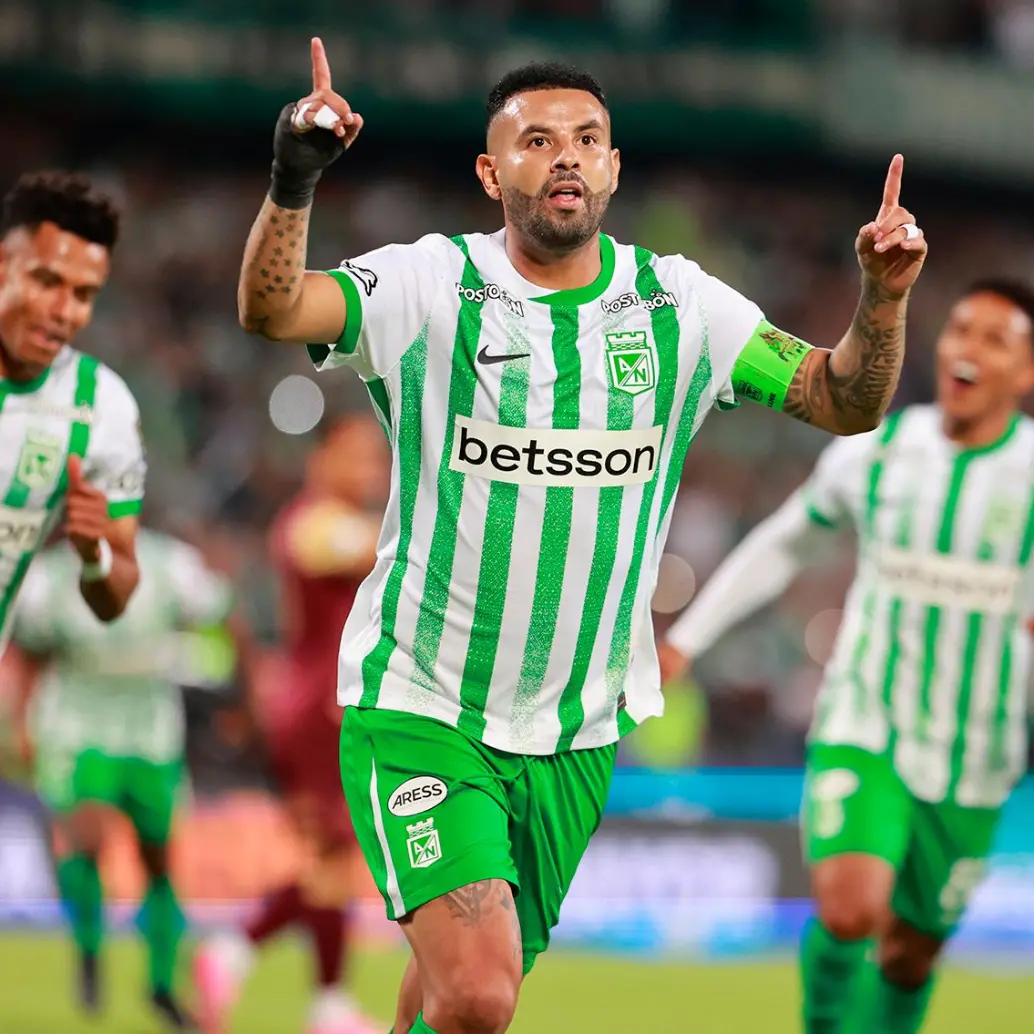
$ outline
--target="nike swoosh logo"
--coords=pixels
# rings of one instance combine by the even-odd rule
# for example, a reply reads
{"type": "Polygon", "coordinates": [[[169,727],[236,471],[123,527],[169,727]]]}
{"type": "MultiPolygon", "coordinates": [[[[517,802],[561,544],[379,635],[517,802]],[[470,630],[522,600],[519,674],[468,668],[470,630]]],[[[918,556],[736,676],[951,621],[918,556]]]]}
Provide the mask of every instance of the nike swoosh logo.
{"type": "Polygon", "coordinates": [[[477,354],[477,361],[484,365],[491,365],[527,357],[531,354],[525,353],[513,354],[509,353],[501,354],[489,354],[488,350],[488,346],[484,346],[477,354]]]}

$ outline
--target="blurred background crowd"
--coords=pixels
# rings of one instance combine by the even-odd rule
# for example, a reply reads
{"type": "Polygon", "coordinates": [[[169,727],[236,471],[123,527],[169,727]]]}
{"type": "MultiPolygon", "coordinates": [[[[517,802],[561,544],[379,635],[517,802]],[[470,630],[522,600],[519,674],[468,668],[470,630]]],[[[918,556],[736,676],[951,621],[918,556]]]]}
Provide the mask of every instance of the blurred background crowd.
{"type": "MultiPolygon", "coordinates": [[[[498,63],[562,49],[570,39],[613,96],[615,144],[624,148],[625,168],[606,228],[657,251],[684,253],[758,302],[773,322],[818,345],[834,345],[851,318],[858,286],[853,236],[878,206],[884,163],[898,147],[906,153],[904,202],[917,213],[931,243],[931,255],[910,311],[909,350],[897,404],[930,399],[932,345],[951,302],[970,280],[986,274],[1034,275],[1034,211],[1026,185],[1034,176],[1034,155],[1010,113],[1028,106],[1032,90],[1015,69],[1034,64],[1034,5],[1022,0],[733,0],[388,0],[367,13],[324,0],[256,0],[244,9],[228,0],[119,0],[90,4],[37,0],[30,6],[0,1],[0,80],[6,101],[0,129],[0,183],[33,166],[73,166],[87,170],[122,199],[126,216],[113,276],[83,345],[120,371],[140,401],[149,456],[147,521],[195,541],[238,582],[248,621],[271,658],[277,653],[278,615],[265,535],[272,515],[297,487],[311,436],[283,434],[270,418],[269,395],[286,375],[310,373],[303,351],[250,338],[236,325],[235,285],[244,239],[267,186],[270,134],[279,105],[305,92],[308,31],[323,31],[339,88],[367,118],[368,130],[319,187],[309,265],[323,268],[391,241],[411,241],[425,233],[496,230],[500,216],[473,179],[482,97],[498,63]],[[937,102],[939,83],[968,83],[955,112],[937,102]],[[634,61],[657,52],[657,82],[634,61]],[[954,127],[949,157],[938,125],[954,127]],[[483,60],[473,72],[461,63],[468,52],[483,60]],[[241,42],[228,56],[213,40],[241,42]]],[[[839,542],[821,571],[802,580],[773,608],[732,635],[699,664],[693,685],[671,688],[669,717],[646,726],[624,744],[625,763],[798,764],[817,684],[852,568],[851,544],[839,542]]],[[[711,419],[691,451],[668,545],[701,582],[735,543],[805,478],[825,440],[805,427],[749,406],[711,419]]],[[[247,754],[235,748],[233,662],[218,654],[198,676],[191,750],[199,789],[256,778],[247,754]]],[[[359,380],[341,371],[318,378],[330,414],[369,405],[359,380]]]]}

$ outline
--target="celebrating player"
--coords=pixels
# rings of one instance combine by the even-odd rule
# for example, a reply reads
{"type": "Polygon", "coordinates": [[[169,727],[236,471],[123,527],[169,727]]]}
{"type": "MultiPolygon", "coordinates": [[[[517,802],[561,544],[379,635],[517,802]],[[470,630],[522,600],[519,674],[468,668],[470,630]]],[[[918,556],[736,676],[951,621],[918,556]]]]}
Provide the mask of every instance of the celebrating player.
{"type": "Polygon", "coordinates": [[[142,584],[117,623],[100,624],[78,596],[67,591],[76,564],[73,552],[64,545],[47,551],[36,560],[23,587],[13,638],[32,666],[25,689],[39,688],[34,695],[30,730],[39,794],[55,814],[62,837],[72,848],[58,862],[58,881],[80,958],[80,1003],[90,1013],[100,1009],[99,956],[103,932],[102,889],[97,869],[109,808],[119,809],[130,819],[137,834],[148,886],[139,924],[150,949],[150,1000],[161,1018],[174,1029],[187,1029],[191,1022],[174,997],[173,978],[183,919],[169,876],[168,840],[183,764],[185,725],[180,689],[171,679],[178,630],[222,621],[228,615],[233,594],[224,578],[208,569],[197,550],[180,541],[143,529],[137,538],[142,584]]]}
{"type": "Polygon", "coordinates": [[[1026,696],[1031,650],[1024,619],[1034,607],[1034,495],[1034,422],[1019,415],[1020,399],[1034,387],[1034,291],[1008,280],[988,280],[972,286],[954,306],[937,345],[937,406],[914,406],[893,414],[873,433],[835,443],[826,450],[809,481],[734,551],[671,630],[661,651],[663,673],[673,677],[730,627],[784,590],[828,528],[851,527],[859,534],[859,563],[810,736],[804,817],[817,911],[801,944],[807,1034],[832,1034],[848,1029],[916,1034],[927,1011],[934,965],[982,876],[1003,802],[1025,768],[1026,696]],[[878,966],[865,966],[867,943],[878,936],[878,966]],[[863,971],[857,1001],[847,993],[863,971]]]}
{"type": "Polygon", "coordinates": [[[118,235],[119,215],[111,200],[93,191],[85,177],[59,172],[24,174],[4,198],[0,244],[0,469],[4,494],[0,503],[0,651],[8,638],[14,602],[32,558],[64,515],[65,531],[82,563],[78,576],[82,597],[100,620],[112,620],[123,611],[139,579],[134,544],[146,473],[136,404],[123,381],[108,367],[70,347],[72,340],[91,321],[95,299],[108,277],[110,257],[118,235]]]}
{"type": "Polygon", "coordinates": [[[296,882],[274,891],[241,932],[216,936],[195,955],[195,976],[205,1034],[220,1034],[254,954],[253,948],[289,926],[300,926],[310,933],[316,960],[317,994],[310,1013],[309,1028],[312,1034],[373,1034],[374,1029],[340,987],[347,947],[346,908],[354,894],[356,840],[342,796],[337,757],[341,715],[334,698],[340,630],[353,604],[360,582],[373,567],[379,522],[388,490],[389,455],[384,435],[372,417],[362,415],[332,424],[322,444],[309,457],[305,490],[277,517],[272,534],[272,550],[281,580],[289,675],[267,723],[269,748],[292,816],[303,839],[311,846],[311,863],[296,882]]]}
{"type": "Polygon", "coordinates": [[[307,342],[320,369],[350,364],[364,379],[394,448],[392,489],[373,572],[363,583],[343,632],[339,670],[342,777],[360,844],[392,918],[399,921],[414,951],[397,1006],[396,1034],[493,1034],[509,1027],[523,977],[545,947],[579,860],[602,815],[620,735],[662,708],[649,599],[686,450],[709,408],[745,396],[839,434],[875,428],[893,392],[902,357],[907,299],[927,252],[922,234],[898,201],[903,160],[892,161],[879,214],[857,237],[864,284],[855,321],[834,351],[814,349],[765,322],[758,307],[687,260],[617,243],[599,230],[620,172],[603,91],[591,76],[558,65],[533,65],[508,74],[489,95],[486,151],[475,166],[485,192],[503,205],[504,228],[493,235],[427,236],[412,245],[389,245],[325,273],[304,271],[313,192],[322,171],[354,142],[363,121],[333,89],[322,44],[312,41],[313,93],[282,111],[275,133],[272,184],[247,243],[237,297],[243,326],[270,339],[307,342]]]}

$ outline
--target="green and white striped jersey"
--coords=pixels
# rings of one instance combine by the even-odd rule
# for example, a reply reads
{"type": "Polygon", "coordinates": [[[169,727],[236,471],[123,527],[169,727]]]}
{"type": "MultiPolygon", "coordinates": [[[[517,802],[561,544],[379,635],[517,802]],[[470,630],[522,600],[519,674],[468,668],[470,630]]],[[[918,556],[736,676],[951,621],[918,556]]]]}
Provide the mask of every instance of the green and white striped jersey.
{"type": "Polygon", "coordinates": [[[986,448],[962,450],[943,435],[939,410],[923,406],[896,412],[875,433],[837,440],[823,455],[803,493],[813,520],[826,525],[852,525],[858,532],[860,558],[833,655],[828,665],[811,737],[822,742],[857,745],[873,751],[892,750],[897,771],[915,796],[933,803],[948,799],[968,807],[994,807],[1003,801],[1025,767],[1027,700],[1032,641],[1024,620],[1034,609],[1034,576],[1030,559],[1034,542],[1034,421],[1018,417],[1002,440],[986,448]]]}
{"type": "Polygon", "coordinates": [[[428,236],[411,245],[389,245],[333,270],[347,298],[348,325],[334,346],[309,346],[319,369],[348,363],[362,376],[393,446],[393,482],[375,568],[364,583],[342,634],[338,700],[345,705],[373,706],[433,716],[498,749],[535,755],[606,744],[663,707],[649,604],[686,452],[709,409],[719,401],[733,406],[732,368],[763,317],[758,307],[680,255],[663,257],[601,237],[602,272],[591,286],[548,294],[519,275],[506,255],[502,230],[494,235],[428,236]]]}
{"type": "Polygon", "coordinates": [[[181,693],[172,676],[178,664],[181,631],[222,621],[228,615],[233,596],[227,580],[210,569],[196,549],[176,539],[141,528],[136,544],[141,580],[122,617],[110,623],[99,622],[76,589],[80,560],[69,545],[63,543],[42,553],[29,570],[18,605],[13,640],[32,654],[46,656],[51,660],[33,699],[32,726],[35,739],[48,751],[74,753],[91,747],[116,757],[136,757],[160,763],[180,758],[184,744],[184,722],[181,693]]]}
{"type": "MultiPolygon", "coordinates": [[[[138,407],[120,376],[95,359],[66,346],[40,378],[24,383],[0,379],[0,518],[0,653],[9,636],[15,600],[30,563],[62,516],[65,498],[67,457],[73,453],[83,457],[83,471],[88,481],[106,493],[112,517],[136,514],[141,510],[146,468],[140,434],[138,407]]],[[[71,579],[69,591],[74,591],[77,578],[71,579]]]]}

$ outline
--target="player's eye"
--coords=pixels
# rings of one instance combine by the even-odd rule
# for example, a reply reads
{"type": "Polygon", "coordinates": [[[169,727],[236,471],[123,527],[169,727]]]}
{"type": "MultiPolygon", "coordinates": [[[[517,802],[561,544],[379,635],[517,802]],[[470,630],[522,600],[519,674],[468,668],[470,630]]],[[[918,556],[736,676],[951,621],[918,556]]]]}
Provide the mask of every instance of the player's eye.
{"type": "Polygon", "coordinates": [[[586,146],[591,146],[597,142],[595,137],[590,134],[584,134],[581,139],[582,144],[586,146]]]}
{"type": "Polygon", "coordinates": [[[532,138],[530,142],[532,147],[536,147],[545,146],[547,143],[546,137],[538,136],[532,138]]]}
{"type": "Polygon", "coordinates": [[[52,271],[44,267],[37,267],[31,271],[30,275],[34,279],[43,287],[52,287],[59,286],[62,281],[61,277],[52,271]]]}

